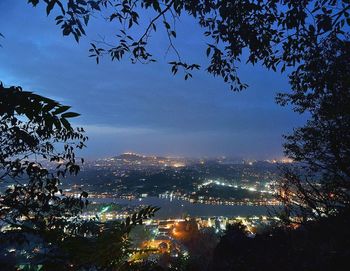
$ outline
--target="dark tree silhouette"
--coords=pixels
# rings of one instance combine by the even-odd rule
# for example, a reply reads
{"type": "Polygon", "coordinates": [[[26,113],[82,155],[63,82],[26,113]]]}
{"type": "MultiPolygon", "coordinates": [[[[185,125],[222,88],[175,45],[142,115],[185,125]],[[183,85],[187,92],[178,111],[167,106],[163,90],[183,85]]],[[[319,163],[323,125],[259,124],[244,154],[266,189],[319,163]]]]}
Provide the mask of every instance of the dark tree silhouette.
{"type": "MultiPolygon", "coordinates": [[[[100,12],[105,14],[110,22],[119,24],[117,39],[102,40],[91,44],[91,56],[99,63],[101,57],[108,56],[114,61],[127,57],[134,63],[145,63],[154,62],[155,58],[149,50],[152,33],[163,27],[169,41],[169,48],[173,50],[178,58],[170,60],[171,70],[175,75],[182,68],[186,80],[192,76],[192,70],[201,68],[198,64],[186,62],[176,48],[174,41],[177,35],[175,25],[181,14],[185,13],[192,17],[203,28],[207,41],[206,55],[210,61],[206,69],[212,75],[221,77],[235,90],[241,90],[247,87],[237,76],[237,63],[244,59],[247,63],[260,64],[268,69],[290,72],[291,93],[279,94],[277,100],[281,105],[291,104],[297,112],[310,114],[310,119],[304,127],[296,129],[293,134],[286,136],[285,152],[302,166],[298,169],[286,168],[284,179],[281,183],[280,198],[285,204],[288,217],[293,214],[317,218],[319,223],[309,222],[295,232],[283,229],[277,230],[269,235],[263,235],[253,241],[236,228],[228,229],[227,234],[217,248],[217,256],[223,255],[230,260],[222,265],[214,260],[216,270],[278,270],[329,270],[335,262],[338,271],[348,257],[348,233],[349,217],[347,212],[349,205],[349,157],[350,54],[349,46],[350,4],[348,0],[307,0],[303,1],[283,0],[208,1],[170,0],[28,0],[34,6],[43,3],[49,16],[53,9],[60,14],[54,19],[62,29],[64,36],[73,35],[77,42],[83,36],[90,17],[100,12]],[[150,24],[138,26],[141,16],[151,14],[150,24]],[[140,36],[134,36],[131,28],[142,28],[140,36]],[[275,261],[267,260],[272,254],[277,256],[275,261]],[[256,255],[265,249],[267,254],[256,255]],[[237,258],[230,258],[234,253],[237,258]]],[[[73,131],[66,119],[77,114],[66,112],[68,108],[30,93],[17,90],[23,104],[29,96],[30,103],[40,105],[32,107],[16,106],[9,95],[3,98],[3,104],[16,107],[1,114],[2,144],[10,144],[1,151],[5,158],[0,161],[6,178],[13,178],[17,183],[22,175],[28,176],[29,186],[19,183],[13,186],[2,196],[0,217],[9,225],[25,231],[45,231],[50,228],[64,235],[60,229],[68,229],[66,217],[77,214],[83,203],[80,199],[57,197],[59,177],[66,172],[76,173],[78,169],[72,149],[83,145],[69,145],[55,156],[53,145],[60,142],[64,144],[71,140],[83,141],[82,131],[73,131]],[[55,176],[37,162],[29,162],[32,154],[51,159],[55,162],[65,161],[63,170],[58,169],[55,176]],[[28,121],[17,118],[16,114],[26,117],[28,121]]],[[[108,225],[83,223],[56,245],[67,252],[74,267],[88,267],[93,265],[105,269],[120,266],[127,244],[125,237],[132,225],[153,214],[154,209],[150,208],[127,220],[124,224],[112,224],[108,225]],[[111,238],[118,242],[111,244],[115,254],[103,249],[111,238]],[[100,257],[93,251],[103,251],[106,258],[100,257]],[[108,229],[107,234],[99,233],[103,228],[108,229]],[[86,233],[94,238],[85,238],[86,233]]]]}
{"type": "Polygon", "coordinates": [[[281,0],[210,1],[206,0],[139,0],[28,0],[34,7],[41,2],[45,4],[48,16],[54,8],[60,14],[55,18],[56,22],[62,29],[63,35],[73,35],[77,42],[85,32],[85,28],[89,22],[89,18],[97,13],[102,13],[105,19],[120,27],[116,28],[117,40],[112,37],[91,44],[90,56],[96,58],[97,64],[103,55],[109,55],[112,60],[119,60],[126,56],[134,63],[138,62],[145,63],[154,62],[155,58],[147,47],[151,41],[151,35],[159,28],[163,28],[169,41],[169,48],[175,52],[176,58],[169,62],[174,75],[181,67],[185,74],[185,79],[192,77],[191,71],[201,67],[197,64],[190,64],[183,60],[174,43],[177,35],[175,26],[182,14],[186,14],[192,17],[203,28],[207,46],[205,54],[209,59],[209,64],[205,69],[214,76],[220,76],[227,82],[231,84],[231,89],[242,90],[247,86],[239,81],[236,64],[243,58],[243,51],[247,52],[245,61],[254,65],[258,63],[269,69],[283,71],[288,67],[302,66],[306,52],[310,52],[332,36],[337,36],[343,39],[350,21],[349,15],[350,5],[348,0],[307,0],[303,1],[281,0]],[[145,20],[147,15],[151,16],[149,22],[145,25],[139,25],[140,17],[145,20]],[[137,28],[138,36],[133,34],[132,28],[137,28]]]}
{"type": "Polygon", "coordinates": [[[237,271],[241,270],[250,271],[258,270],[265,271],[277,271],[281,270],[290,271],[296,270],[305,271],[325,271],[329,270],[344,271],[349,269],[348,258],[350,256],[349,243],[350,238],[348,228],[350,221],[349,212],[334,217],[322,218],[317,221],[308,221],[297,229],[282,227],[271,228],[270,230],[264,233],[258,234],[253,238],[247,237],[241,226],[230,226],[215,249],[212,263],[208,270],[217,271],[237,271]]]}
{"type": "Polygon", "coordinates": [[[293,93],[278,96],[278,102],[284,105],[288,103],[294,104],[294,109],[299,112],[308,112],[311,116],[305,126],[294,130],[293,134],[286,136],[286,142],[284,146],[286,155],[300,163],[299,171],[288,168],[284,168],[285,179],[281,184],[281,193],[280,198],[293,213],[304,217],[328,215],[333,214],[349,206],[350,200],[350,60],[350,42],[333,37],[322,44],[322,47],[306,53],[304,65],[291,74],[290,81],[293,93]]]}
{"type": "MultiPolygon", "coordinates": [[[[83,135],[84,130],[80,128],[74,130],[69,123],[68,118],[79,116],[79,114],[72,112],[67,112],[70,106],[63,106],[52,100],[30,92],[24,91],[18,87],[7,88],[0,84],[0,167],[1,173],[0,180],[2,185],[11,184],[9,188],[1,198],[1,219],[17,227],[26,228],[34,231],[54,228],[59,228],[60,217],[56,215],[66,209],[75,214],[77,209],[81,209],[84,202],[70,198],[61,198],[55,194],[63,192],[58,189],[60,175],[64,177],[66,173],[77,174],[79,170],[75,155],[74,150],[83,148],[87,137],[83,135]],[[42,160],[51,161],[56,170],[50,171],[42,164],[42,160]],[[26,224],[20,221],[23,216],[27,217],[26,224]]],[[[81,197],[86,197],[85,192],[81,197]]]]}
{"type": "Polygon", "coordinates": [[[96,220],[83,220],[79,216],[83,209],[88,204],[86,192],[82,192],[80,197],[66,196],[60,188],[62,180],[69,174],[77,174],[80,168],[74,150],[85,147],[84,143],[87,139],[82,128],[73,129],[68,119],[80,115],[69,111],[70,107],[61,105],[55,101],[27,91],[23,91],[20,87],[5,87],[0,83],[0,190],[7,189],[0,193],[0,226],[2,227],[0,235],[0,264],[2,269],[15,270],[20,267],[35,268],[41,265],[47,270],[77,270],[84,267],[104,269],[127,266],[126,259],[129,249],[128,234],[134,225],[142,223],[143,219],[153,216],[157,208],[147,207],[122,222],[101,223],[96,220]],[[16,249],[9,253],[12,248],[16,249]]]}
{"type": "Polygon", "coordinates": [[[81,128],[73,129],[67,119],[80,115],[73,112],[68,112],[70,106],[64,106],[52,100],[28,91],[24,91],[19,87],[5,88],[1,82],[0,88],[0,183],[2,190],[8,187],[0,196],[0,220],[5,228],[2,234],[5,239],[9,236],[16,236],[17,241],[29,236],[39,236],[49,242],[58,241],[64,234],[64,229],[69,226],[69,218],[77,215],[86,204],[85,200],[87,193],[83,192],[80,198],[65,197],[60,189],[61,180],[67,173],[76,174],[79,170],[79,166],[76,160],[74,150],[83,148],[87,138],[81,128]],[[56,170],[49,170],[42,162],[50,163],[56,170]]]}

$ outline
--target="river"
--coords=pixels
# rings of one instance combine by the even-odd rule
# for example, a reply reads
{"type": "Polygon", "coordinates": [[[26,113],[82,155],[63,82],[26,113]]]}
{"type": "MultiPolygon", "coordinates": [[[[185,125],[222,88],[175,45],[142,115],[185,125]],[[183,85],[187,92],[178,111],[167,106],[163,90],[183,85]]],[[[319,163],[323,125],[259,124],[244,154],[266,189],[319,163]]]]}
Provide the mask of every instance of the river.
{"type": "Polygon", "coordinates": [[[191,203],[187,201],[176,199],[168,199],[153,197],[147,197],[145,198],[130,200],[125,199],[113,198],[93,199],[92,201],[96,202],[105,203],[114,203],[122,205],[132,206],[143,205],[150,205],[160,207],[160,209],[156,214],[156,218],[162,219],[171,218],[179,218],[185,215],[200,217],[206,217],[223,216],[227,217],[242,216],[254,216],[267,215],[269,210],[271,211],[273,207],[261,206],[235,205],[216,205],[197,203],[191,203]]]}

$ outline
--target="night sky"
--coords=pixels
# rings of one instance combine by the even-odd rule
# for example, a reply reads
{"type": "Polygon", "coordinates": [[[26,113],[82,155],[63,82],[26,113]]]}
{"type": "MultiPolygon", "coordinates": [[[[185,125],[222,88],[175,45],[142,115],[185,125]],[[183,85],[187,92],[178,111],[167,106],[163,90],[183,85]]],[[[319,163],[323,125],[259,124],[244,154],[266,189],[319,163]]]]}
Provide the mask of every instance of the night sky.
{"type": "MultiPolygon", "coordinates": [[[[0,31],[7,38],[1,40],[0,59],[0,79],[6,85],[18,85],[26,89],[57,100],[66,105],[72,105],[72,111],[82,113],[81,117],[74,119],[73,123],[85,128],[90,138],[87,149],[82,153],[88,158],[112,156],[125,151],[132,151],[141,153],[191,157],[223,155],[253,159],[268,159],[282,157],[282,135],[303,124],[303,119],[291,110],[275,104],[275,92],[288,90],[287,77],[278,73],[269,72],[257,66],[240,65],[239,73],[241,80],[250,85],[248,89],[239,93],[231,92],[228,86],[219,78],[214,78],[204,71],[194,72],[194,78],[186,82],[181,75],[172,76],[168,62],[174,59],[172,53],[165,55],[167,47],[167,38],[160,32],[152,37],[151,47],[158,59],[158,63],[147,65],[132,65],[127,60],[120,62],[111,62],[107,56],[97,65],[94,59],[88,57],[89,42],[101,36],[110,37],[117,26],[106,22],[101,18],[91,19],[86,38],[85,36],[78,45],[72,37],[63,37],[59,28],[54,23],[55,13],[47,18],[43,4],[34,9],[24,1],[0,0],[0,31]]],[[[191,18],[183,17],[178,24],[176,46],[186,60],[204,65],[208,63],[205,57],[206,41],[200,29],[191,18]]]]}

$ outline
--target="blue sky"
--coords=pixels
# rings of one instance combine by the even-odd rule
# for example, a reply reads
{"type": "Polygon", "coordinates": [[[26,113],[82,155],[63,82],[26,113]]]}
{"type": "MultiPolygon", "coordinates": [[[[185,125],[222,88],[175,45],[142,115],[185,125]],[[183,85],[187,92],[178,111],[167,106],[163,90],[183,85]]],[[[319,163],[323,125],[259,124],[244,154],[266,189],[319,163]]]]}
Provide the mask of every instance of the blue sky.
{"type": "MultiPolygon", "coordinates": [[[[256,159],[277,158],[282,156],[282,135],[303,123],[303,118],[289,109],[276,105],[274,100],[276,92],[289,90],[286,75],[266,71],[258,66],[240,65],[239,74],[242,80],[250,85],[248,89],[239,93],[231,92],[226,84],[203,71],[195,72],[192,80],[184,81],[182,76],[173,76],[167,63],[172,59],[172,54],[165,55],[167,44],[166,37],[160,33],[153,36],[151,48],[158,58],[158,63],[147,65],[132,65],[128,61],[112,62],[105,57],[98,66],[88,55],[89,43],[100,35],[110,37],[117,25],[105,23],[100,17],[92,20],[85,36],[78,45],[72,37],[63,37],[52,16],[47,17],[43,6],[34,9],[24,1],[0,0],[0,10],[5,11],[0,18],[0,30],[6,37],[2,42],[3,47],[0,51],[0,80],[7,85],[19,85],[26,89],[55,99],[72,107],[74,112],[80,112],[82,116],[74,120],[75,124],[85,127],[90,138],[87,149],[82,154],[88,158],[111,156],[126,151],[132,151],[148,154],[156,154],[180,156],[212,156],[223,155],[256,159]]],[[[206,42],[201,30],[191,18],[183,17],[178,24],[176,45],[185,59],[205,65],[207,61],[205,57],[206,42]]]]}

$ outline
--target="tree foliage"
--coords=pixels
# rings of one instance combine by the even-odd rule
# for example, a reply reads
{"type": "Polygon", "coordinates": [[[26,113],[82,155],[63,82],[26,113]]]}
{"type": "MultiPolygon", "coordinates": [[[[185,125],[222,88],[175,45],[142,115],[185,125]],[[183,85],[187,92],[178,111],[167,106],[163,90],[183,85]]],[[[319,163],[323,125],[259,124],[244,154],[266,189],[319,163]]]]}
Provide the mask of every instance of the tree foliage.
{"type": "Polygon", "coordinates": [[[46,5],[46,11],[48,15],[55,9],[60,13],[55,19],[57,24],[61,27],[63,35],[73,35],[77,42],[85,32],[85,28],[88,24],[90,17],[102,12],[110,23],[119,25],[116,35],[117,39],[102,40],[91,44],[90,56],[96,58],[97,64],[103,55],[109,55],[112,60],[120,60],[126,56],[134,63],[138,62],[147,63],[157,61],[149,49],[152,33],[156,32],[159,28],[163,28],[169,42],[169,49],[173,50],[177,57],[169,62],[171,69],[175,75],[180,68],[185,72],[185,79],[192,77],[191,70],[200,69],[199,65],[195,63],[188,63],[181,58],[181,54],[177,49],[174,42],[177,36],[176,25],[181,15],[186,14],[192,17],[205,32],[207,50],[203,53],[209,58],[209,64],[205,69],[212,75],[222,77],[224,81],[230,83],[232,90],[243,90],[247,85],[241,82],[237,74],[237,63],[243,59],[248,63],[255,64],[259,63],[268,69],[284,71],[288,67],[294,67],[304,62],[305,51],[310,51],[314,49],[325,40],[332,36],[343,38],[347,28],[350,24],[349,12],[350,4],[348,0],[305,0],[301,1],[281,0],[210,1],[206,0],[191,1],[187,0],[85,0],[28,0],[35,7],[40,1],[46,5]],[[149,23],[145,25],[138,25],[145,14],[152,14],[149,23]],[[141,29],[139,36],[133,35],[133,28],[141,29]],[[141,11],[146,9],[148,13],[141,11]]]}
{"type": "MultiPolygon", "coordinates": [[[[11,184],[1,198],[1,219],[18,226],[34,230],[50,229],[57,226],[61,218],[55,214],[63,214],[62,210],[68,210],[73,214],[83,206],[81,202],[72,198],[61,198],[55,194],[63,192],[58,189],[60,182],[60,176],[64,176],[68,173],[77,174],[79,169],[74,150],[84,148],[87,137],[83,134],[84,130],[80,128],[73,130],[67,118],[79,116],[79,114],[68,111],[70,107],[61,105],[55,101],[33,93],[25,91],[18,87],[7,88],[0,84],[0,156],[1,184],[11,184]],[[50,171],[41,163],[47,159],[57,169],[50,171]],[[22,216],[27,217],[26,224],[19,222],[22,216]]],[[[84,193],[81,197],[87,197],[84,193]]]]}
{"type": "MultiPolygon", "coordinates": [[[[191,71],[202,68],[196,63],[187,63],[174,44],[177,37],[176,23],[183,14],[191,16],[204,31],[207,49],[203,53],[210,60],[206,70],[214,76],[219,76],[235,90],[241,90],[247,87],[237,76],[237,65],[241,61],[252,64],[259,64],[274,71],[289,71],[291,92],[278,95],[277,100],[281,105],[291,104],[297,112],[310,114],[310,118],[304,127],[295,129],[293,134],[286,136],[285,153],[302,166],[298,169],[286,168],[283,180],[280,185],[280,199],[284,202],[288,216],[294,214],[305,218],[314,217],[321,221],[323,216],[336,219],[339,226],[349,225],[347,215],[343,221],[331,215],[344,213],[350,202],[350,144],[350,93],[350,51],[349,46],[350,0],[270,0],[218,1],[156,0],[28,0],[34,6],[44,3],[48,16],[54,9],[58,14],[55,19],[65,36],[72,35],[78,43],[83,35],[91,17],[99,13],[106,14],[107,20],[119,26],[114,36],[91,44],[90,55],[99,63],[101,57],[106,56],[118,61],[126,57],[133,63],[149,63],[157,60],[150,50],[152,34],[162,27],[169,41],[169,50],[175,51],[176,58],[169,61],[173,75],[181,68],[186,79],[193,76],[191,71]],[[145,14],[152,15],[148,24],[138,25],[145,14]],[[140,36],[134,35],[134,28],[141,29],[140,36]]],[[[79,199],[57,197],[59,177],[67,172],[74,173],[78,171],[72,149],[84,146],[82,130],[73,131],[66,119],[77,115],[66,111],[70,109],[45,98],[13,88],[21,95],[5,93],[0,110],[5,109],[1,114],[1,154],[4,158],[0,162],[6,178],[11,178],[18,182],[25,173],[29,178],[29,185],[16,184],[7,190],[0,203],[1,209],[0,217],[10,225],[32,231],[50,229],[67,229],[66,218],[77,214],[86,194],[79,199]],[[65,160],[63,168],[54,175],[37,162],[28,162],[35,154],[58,163],[65,160]],[[64,144],[63,150],[57,154],[52,147],[60,142],[64,144]],[[24,106],[18,106],[10,99],[20,98],[24,106]],[[15,115],[27,117],[27,122],[15,115]],[[76,144],[71,145],[71,140],[79,140],[76,144]],[[21,204],[10,205],[15,201],[21,204]]],[[[150,208],[146,213],[137,214],[122,224],[97,224],[92,221],[83,222],[71,232],[73,236],[65,236],[58,247],[65,248],[74,266],[86,267],[93,264],[106,269],[120,265],[119,259],[125,256],[127,245],[125,237],[130,227],[144,218],[153,215],[155,209],[150,208]],[[107,253],[107,258],[88,258],[95,250],[107,253]],[[119,240],[109,245],[110,239],[119,240]],[[103,250],[109,243],[108,250],[103,250]]],[[[265,236],[251,249],[251,241],[239,230],[231,228],[234,235],[223,238],[223,254],[230,258],[229,249],[234,249],[234,253],[240,257],[222,268],[225,270],[233,265],[239,269],[245,268],[248,261],[267,244],[273,244],[271,252],[278,253],[281,266],[285,263],[283,251],[295,256],[294,271],[301,261],[305,265],[303,270],[310,270],[310,262],[306,261],[300,248],[311,254],[318,247],[324,248],[315,261],[321,260],[319,267],[324,268],[334,260],[347,258],[339,249],[348,246],[333,228],[336,239],[323,244],[322,237],[327,235],[326,226],[321,235],[310,238],[301,231],[293,233],[298,239],[297,246],[290,240],[290,234],[281,233],[281,238],[265,236]],[[249,252],[241,256],[242,246],[235,246],[234,242],[240,242],[249,252]],[[312,246],[313,238],[318,241],[312,246]]],[[[258,260],[251,270],[266,263],[266,257],[258,260]]]]}
{"type": "Polygon", "coordinates": [[[323,218],[318,221],[310,221],[295,229],[283,227],[272,228],[264,233],[259,233],[253,238],[248,237],[244,231],[244,227],[230,226],[220,240],[219,244],[215,249],[212,263],[207,270],[217,271],[238,270],[254,271],[252,270],[270,271],[287,270],[285,271],[299,270],[303,271],[310,270],[321,271],[331,270],[344,271],[348,269],[349,245],[349,235],[348,226],[350,222],[349,211],[338,216],[333,216],[329,218],[323,218]]]}
{"type": "Polygon", "coordinates": [[[286,136],[285,154],[304,166],[301,172],[285,168],[285,179],[279,188],[284,192],[279,196],[289,209],[294,203],[304,216],[317,215],[326,215],[349,204],[349,119],[348,115],[349,101],[349,48],[350,0],[305,0],[301,1],[279,0],[212,1],[202,0],[195,1],[179,0],[45,0],[28,0],[34,7],[41,2],[45,3],[48,16],[55,9],[60,14],[55,19],[62,29],[64,35],[73,35],[77,42],[84,35],[91,16],[100,13],[104,14],[108,21],[119,26],[116,31],[116,39],[102,40],[91,44],[90,57],[95,57],[98,64],[101,57],[107,55],[113,60],[120,60],[127,56],[133,62],[147,63],[157,61],[149,49],[153,33],[162,27],[169,41],[169,49],[173,50],[177,58],[169,62],[172,73],[176,74],[182,68],[186,79],[192,76],[191,71],[201,67],[197,64],[191,64],[184,61],[174,42],[177,36],[176,24],[183,14],[192,17],[205,32],[207,49],[204,53],[210,61],[206,69],[212,75],[222,77],[224,81],[229,83],[232,90],[242,90],[248,86],[239,80],[237,73],[237,64],[241,61],[252,64],[259,64],[274,71],[289,72],[291,92],[278,95],[277,100],[281,105],[291,104],[298,113],[310,113],[311,117],[305,126],[294,130],[293,134],[286,136]],[[148,15],[151,16],[149,23],[138,25],[148,15]]]}
{"type": "Polygon", "coordinates": [[[69,111],[70,107],[62,105],[55,101],[28,91],[24,91],[19,87],[6,87],[0,83],[0,219],[1,223],[0,244],[0,262],[5,269],[14,270],[19,267],[36,268],[41,266],[46,270],[77,270],[83,268],[97,268],[103,270],[118,267],[128,266],[126,261],[129,250],[128,234],[134,225],[142,223],[143,219],[152,217],[158,208],[148,207],[129,217],[123,222],[100,223],[98,219],[85,220],[80,217],[83,208],[88,204],[86,192],[82,192],[80,197],[66,196],[60,187],[63,180],[71,174],[77,174],[80,168],[78,162],[85,162],[76,157],[75,150],[84,148],[86,139],[83,128],[73,128],[68,119],[79,116],[79,114],[69,111]],[[15,255],[11,255],[8,250],[15,247],[15,255]]]}
{"type": "Polygon", "coordinates": [[[60,188],[62,178],[68,174],[78,174],[79,166],[74,150],[83,148],[87,139],[82,128],[72,129],[68,119],[80,115],[69,111],[70,106],[64,106],[52,100],[28,91],[24,91],[19,87],[5,87],[1,82],[0,87],[0,180],[1,191],[5,189],[0,195],[0,220],[5,228],[3,232],[6,238],[8,232],[11,236],[18,232],[15,239],[20,240],[19,236],[39,236],[49,242],[61,239],[69,222],[68,218],[77,216],[88,202],[84,200],[88,194],[83,192],[79,198],[65,196],[60,188]]]}
{"type": "Polygon", "coordinates": [[[130,247],[130,241],[129,236],[131,229],[137,225],[142,224],[143,219],[147,219],[153,217],[155,213],[159,208],[149,206],[127,218],[124,222],[114,221],[102,223],[97,221],[81,221],[81,225],[73,225],[74,229],[74,234],[68,236],[65,240],[60,243],[60,248],[67,254],[67,258],[65,261],[66,266],[72,270],[81,270],[94,268],[98,270],[128,270],[133,263],[128,262],[129,255],[134,251],[130,247]]]}
{"type": "Polygon", "coordinates": [[[280,185],[283,192],[281,199],[289,206],[297,203],[298,207],[292,211],[300,210],[304,216],[315,216],[328,215],[348,206],[350,202],[350,81],[350,42],[334,37],[324,42],[322,47],[306,52],[304,64],[289,76],[293,92],[289,94],[279,95],[278,102],[284,105],[290,102],[298,112],[309,112],[311,116],[304,127],[295,129],[293,134],[286,136],[286,142],[284,146],[286,155],[301,164],[302,170],[297,171],[290,169],[285,169],[285,181],[280,185]]]}

